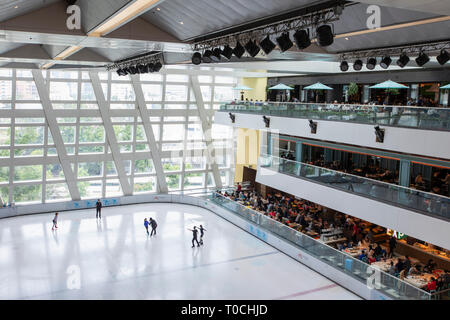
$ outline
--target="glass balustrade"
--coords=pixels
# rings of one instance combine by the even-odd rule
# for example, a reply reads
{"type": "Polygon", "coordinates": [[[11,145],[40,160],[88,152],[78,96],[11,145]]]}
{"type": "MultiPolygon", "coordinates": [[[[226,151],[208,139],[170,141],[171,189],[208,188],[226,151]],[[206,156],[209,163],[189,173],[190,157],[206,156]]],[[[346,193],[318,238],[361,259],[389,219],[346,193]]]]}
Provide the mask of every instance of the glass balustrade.
{"type": "Polygon", "coordinates": [[[436,217],[450,218],[450,198],[443,196],[387,183],[367,178],[315,166],[268,155],[264,155],[260,157],[260,166],[263,168],[313,181],[337,189],[353,193],[379,201],[436,217]]]}
{"type": "Polygon", "coordinates": [[[310,237],[296,230],[237,202],[217,193],[210,194],[210,200],[217,205],[226,209],[238,216],[259,226],[261,230],[266,230],[279,237],[298,247],[302,250],[340,271],[345,273],[384,294],[394,299],[411,299],[426,300],[431,299],[432,295],[425,291],[399,279],[391,275],[373,267],[336,249],[310,237]]]}
{"type": "Polygon", "coordinates": [[[405,127],[436,130],[450,131],[450,108],[434,108],[403,106],[358,105],[349,104],[288,103],[266,102],[256,102],[252,104],[245,102],[235,102],[221,105],[220,111],[268,115],[284,117],[353,122],[357,123],[390,126],[405,127]]]}

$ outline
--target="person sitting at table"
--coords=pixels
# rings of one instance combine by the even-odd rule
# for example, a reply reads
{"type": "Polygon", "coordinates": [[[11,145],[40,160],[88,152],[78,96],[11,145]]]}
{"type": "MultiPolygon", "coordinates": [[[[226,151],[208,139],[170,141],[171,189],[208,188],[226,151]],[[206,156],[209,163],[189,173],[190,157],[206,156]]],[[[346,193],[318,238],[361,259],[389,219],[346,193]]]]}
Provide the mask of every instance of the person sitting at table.
{"type": "Polygon", "coordinates": [[[359,258],[357,259],[362,260],[367,257],[366,251],[364,250],[362,250],[361,254],[357,257],[359,258]]]}
{"type": "Polygon", "coordinates": [[[408,275],[420,275],[420,270],[419,272],[418,266],[419,265],[415,264],[409,269],[408,275]]]}
{"type": "Polygon", "coordinates": [[[425,267],[424,266],[424,271],[430,273],[432,273],[434,269],[436,266],[436,265],[433,261],[432,259],[429,259],[425,267]]]}
{"type": "Polygon", "coordinates": [[[420,173],[419,172],[415,179],[415,186],[418,187],[422,187],[426,184],[425,183],[423,180],[422,174],[420,173]]]}
{"type": "Polygon", "coordinates": [[[396,266],[395,264],[396,273],[400,273],[404,268],[404,264],[402,260],[402,259],[399,258],[397,261],[396,266]]]}
{"type": "Polygon", "coordinates": [[[390,266],[388,270],[388,273],[392,275],[395,275],[396,273],[396,266],[395,268],[394,264],[392,260],[390,262],[390,266]]]}
{"type": "Polygon", "coordinates": [[[376,262],[376,260],[374,256],[370,254],[368,256],[368,263],[371,264],[375,262],[376,262]]]}
{"type": "Polygon", "coordinates": [[[375,257],[381,257],[383,249],[382,251],[382,249],[379,243],[377,243],[377,245],[375,249],[374,248],[374,253],[375,257]]]}
{"type": "Polygon", "coordinates": [[[435,291],[437,287],[436,279],[433,277],[432,276],[430,282],[427,283],[426,288],[429,291],[435,291]]]}

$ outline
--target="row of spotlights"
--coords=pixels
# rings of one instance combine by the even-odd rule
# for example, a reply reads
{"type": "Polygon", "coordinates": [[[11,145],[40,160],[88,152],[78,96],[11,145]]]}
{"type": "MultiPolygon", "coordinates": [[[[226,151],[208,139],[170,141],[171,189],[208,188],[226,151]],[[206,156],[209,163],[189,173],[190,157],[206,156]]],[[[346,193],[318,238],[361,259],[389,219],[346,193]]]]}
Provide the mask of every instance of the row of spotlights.
{"type": "MultiPolygon", "coordinates": [[[[246,51],[251,57],[255,57],[260,51],[262,49],[266,55],[273,51],[276,46],[278,46],[282,52],[289,50],[294,44],[290,37],[289,32],[285,32],[276,38],[276,45],[267,35],[259,44],[254,40],[249,40],[244,46],[238,41],[235,48],[231,48],[228,44],[223,49],[217,48],[210,50],[206,50],[203,55],[199,52],[195,52],[192,57],[192,63],[196,65],[203,63],[219,62],[222,56],[226,57],[229,61],[234,53],[237,58],[241,58],[246,51]]],[[[334,35],[330,25],[321,25],[316,29],[317,39],[317,43],[321,46],[328,46],[332,44],[334,40],[334,35]]],[[[308,29],[299,29],[292,35],[297,48],[301,50],[305,49],[311,45],[311,41],[309,31],[308,29]]]]}
{"type": "Polygon", "coordinates": [[[159,72],[162,67],[161,61],[160,63],[159,61],[155,63],[138,64],[129,66],[122,68],[117,69],[116,73],[120,76],[125,76],[129,74],[133,75],[136,74],[141,74],[148,73],[159,72]]]}
{"type": "MultiPolygon", "coordinates": [[[[443,48],[440,53],[436,58],[440,65],[444,65],[446,63],[450,60],[450,54],[443,48]]],[[[425,52],[420,52],[419,56],[415,59],[417,66],[421,67],[430,61],[429,57],[425,52]]],[[[402,68],[403,68],[409,63],[410,59],[406,53],[402,53],[397,61],[397,65],[402,68]]],[[[392,62],[392,59],[388,56],[384,56],[380,62],[380,66],[384,69],[388,68],[392,62]]],[[[372,70],[374,69],[377,63],[377,59],[373,57],[367,59],[366,65],[367,69],[372,70]]],[[[363,66],[363,62],[361,59],[357,59],[353,64],[353,69],[356,71],[360,71],[363,66]]],[[[348,62],[344,60],[340,63],[340,68],[342,72],[348,71],[349,67],[348,62]]]]}

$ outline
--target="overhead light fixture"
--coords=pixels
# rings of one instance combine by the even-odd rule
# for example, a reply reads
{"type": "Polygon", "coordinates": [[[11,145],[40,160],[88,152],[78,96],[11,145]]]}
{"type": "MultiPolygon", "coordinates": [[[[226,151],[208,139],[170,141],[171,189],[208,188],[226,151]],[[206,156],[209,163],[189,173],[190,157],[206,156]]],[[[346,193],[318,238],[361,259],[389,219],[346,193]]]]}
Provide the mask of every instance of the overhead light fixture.
{"type": "Polygon", "coordinates": [[[147,64],[149,72],[151,73],[155,72],[154,67],[154,63],[149,63],[147,64]]]}
{"type": "Polygon", "coordinates": [[[221,50],[221,54],[229,60],[231,59],[233,53],[233,49],[228,45],[224,45],[226,46],[221,50]]]}
{"type": "Polygon", "coordinates": [[[137,70],[136,66],[131,66],[129,67],[130,73],[130,74],[134,74],[133,75],[138,73],[138,68],[137,70]]]}
{"type": "Polygon", "coordinates": [[[403,68],[407,65],[410,60],[410,59],[407,55],[406,53],[402,53],[398,60],[397,61],[397,65],[402,68],[403,68]]]}
{"type": "Polygon", "coordinates": [[[450,54],[444,49],[442,49],[436,59],[440,65],[443,65],[447,63],[450,59],[450,54]]]}
{"type": "Polygon", "coordinates": [[[192,63],[195,65],[197,65],[201,64],[202,60],[202,57],[200,52],[195,52],[192,57],[192,63]]]}
{"type": "Polygon", "coordinates": [[[162,66],[161,61],[160,63],[159,61],[155,63],[154,66],[154,72],[159,72],[161,70],[162,66]]]}
{"type": "Polygon", "coordinates": [[[139,73],[143,74],[144,73],[148,73],[149,69],[148,70],[148,65],[146,64],[139,64],[135,67],[137,67],[139,73]]]}
{"type": "Polygon", "coordinates": [[[301,29],[303,30],[298,30],[294,33],[293,37],[296,44],[297,48],[301,50],[305,49],[311,45],[311,42],[308,29],[301,29]]]}
{"type": "Polygon", "coordinates": [[[245,52],[245,48],[241,45],[239,41],[238,40],[236,46],[233,50],[233,54],[238,58],[241,58],[242,56],[245,52]]]}
{"type": "Polygon", "coordinates": [[[202,62],[203,61],[205,63],[211,63],[212,61],[212,57],[211,59],[212,53],[212,51],[210,50],[206,50],[203,54],[202,62]]]}
{"type": "Polygon", "coordinates": [[[330,25],[321,25],[316,29],[317,37],[317,41],[319,45],[324,47],[332,44],[334,40],[334,37],[332,29],[330,25]]]}
{"type": "Polygon", "coordinates": [[[125,74],[125,75],[130,74],[131,74],[131,71],[129,67],[126,67],[122,69],[125,74]]]}
{"type": "Polygon", "coordinates": [[[214,48],[212,51],[212,53],[211,58],[213,62],[219,62],[221,59],[221,49],[219,48],[214,48]]]}
{"type": "Polygon", "coordinates": [[[360,71],[362,68],[363,64],[362,60],[359,59],[357,60],[353,63],[353,69],[356,71],[360,71]]]}
{"type": "Polygon", "coordinates": [[[342,61],[340,65],[340,69],[343,73],[344,72],[348,71],[349,67],[348,62],[346,61],[342,61]]]}
{"type": "Polygon", "coordinates": [[[392,63],[392,59],[388,56],[384,56],[380,62],[380,66],[384,69],[387,69],[390,65],[392,63]]]}
{"type": "Polygon", "coordinates": [[[120,69],[116,69],[118,70],[116,71],[119,76],[124,76],[128,74],[124,71],[125,70],[118,68],[120,69]]]}
{"type": "Polygon", "coordinates": [[[270,53],[276,46],[270,39],[269,35],[267,35],[260,43],[259,45],[266,55],[270,53]]]}
{"type": "Polygon", "coordinates": [[[377,62],[376,58],[371,57],[373,58],[368,58],[366,65],[367,69],[372,70],[375,68],[377,62]]]}
{"type": "Polygon", "coordinates": [[[260,49],[256,44],[256,42],[252,40],[250,40],[245,44],[245,48],[247,52],[248,52],[251,57],[254,57],[259,53],[260,49]]]}
{"type": "Polygon", "coordinates": [[[293,42],[291,40],[289,36],[289,32],[284,32],[286,33],[282,33],[282,35],[276,38],[276,43],[277,41],[278,46],[282,52],[284,52],[288,50],[293,46],[293,42]]]}
{"type": "Polygon", "coordinates": [[[419,56],[415,59],[416,63],[419,67],[421,67],[426,64],[430,60],[429,56],[425,53],[424,52],[420,52],[419,56]]]}

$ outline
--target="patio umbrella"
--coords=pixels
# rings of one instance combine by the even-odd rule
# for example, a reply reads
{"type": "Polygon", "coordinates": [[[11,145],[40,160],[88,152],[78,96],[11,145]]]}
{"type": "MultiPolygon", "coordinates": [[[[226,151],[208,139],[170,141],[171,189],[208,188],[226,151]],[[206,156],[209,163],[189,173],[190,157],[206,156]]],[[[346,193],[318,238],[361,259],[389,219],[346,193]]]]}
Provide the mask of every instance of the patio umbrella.
{"type": "Polygon", "coordinates": [[[447,85],[440,87],[440,89],[450,89],[450,84],[447,84],[447,85]]]}
{"type": "MultiPolygon", "coordinates": [[[[369,87],[369,88],[374,89],[406,89],[409,87],[395,82],[391,80],[388,80],[383,82],[369,87]]],[[[390,93],[388,90],[388,102],[389,104],[390,93]]]]}
{"type": "Polygon", "coordinates": [[[254,89],[243,85],[238,85],[240,86],[233,87],[233,90],[239,90],[241,94],[241,101],[245,100],[244,99],[244,91],[252,90],[254,89]]]}
{"type": "MultiPolygon", "coordinates": [[[[284,84],[280,83],[281,84],[278,84],[267,89],[269,90],[294,90],[294,89],[284,84]]],[[[284,100],[286,92],[287,91],[284,91],[283,97],[282,99],[284,100]]]]}
{"type": "MultiPolygon", "coordinates": [[[[303,88],[305,90],[333,90],[333,88],[327,86],[319,82],[318,82],[314,84],[303,88]]],[[[316,102],[318,102],[319,97],[316,91],[316,102]]]]}

